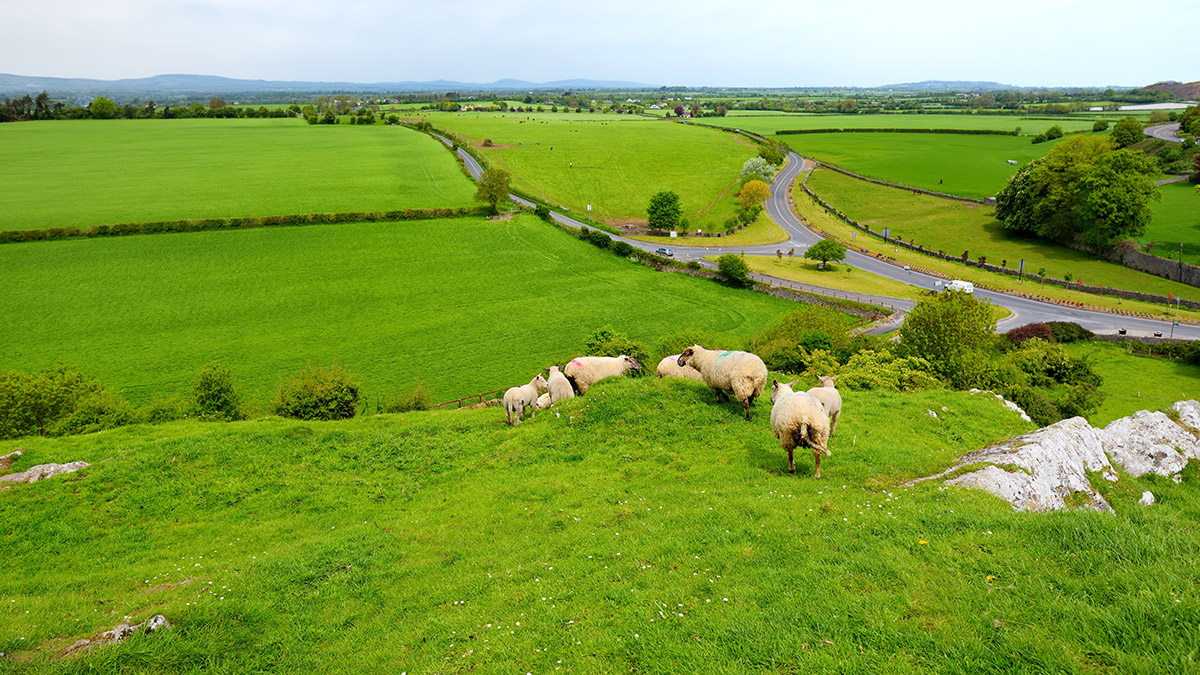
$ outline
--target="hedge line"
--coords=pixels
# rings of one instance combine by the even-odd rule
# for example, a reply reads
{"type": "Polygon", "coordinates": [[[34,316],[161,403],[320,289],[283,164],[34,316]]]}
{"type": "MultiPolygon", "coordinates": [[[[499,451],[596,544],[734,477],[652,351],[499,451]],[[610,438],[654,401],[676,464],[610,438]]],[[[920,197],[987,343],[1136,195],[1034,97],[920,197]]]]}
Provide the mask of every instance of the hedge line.
{"type": "Polygon", "coordinates": [[[929,128],[925,129],[913,128],[851,128],[847,129],[837,128],[826,128],[822,129],[808,129],[776,130],[775,135],[830,133],[917,133],[940,134],[985,135],[997,135],[1018,136],[1017,131],[1013,130],[978,129],[947,129],[929,128]]]}
{"type": "Polygon", "coordinates": [[[358,222],[380,222],[491,215],[490,207],[481,206],[416,209],[389,211],[297,214],[253,217],[214,218],[97,225],[85,227],[66,227],[0,231],[0,244],[51,240],[201,231],[358,222]]]}

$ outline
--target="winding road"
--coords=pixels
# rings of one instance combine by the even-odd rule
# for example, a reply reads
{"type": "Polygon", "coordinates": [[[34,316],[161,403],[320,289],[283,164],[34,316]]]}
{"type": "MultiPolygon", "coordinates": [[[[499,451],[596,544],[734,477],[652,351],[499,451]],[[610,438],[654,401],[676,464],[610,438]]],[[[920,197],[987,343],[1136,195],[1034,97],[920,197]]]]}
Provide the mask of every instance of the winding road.
{"type": "Polygon", "coordinates": [[[1144,129],[1144,134],[1151,137],[1165,141],[1178,143],[1184,140],[1177,134],[1180,130],[1180,123],[1176,122],[1161,125],[1151,126],[1144,129]]]}
{"type": "MultiPolygon", "coordinates": [[[[976,288],[974,295],[1010,310],[1011,315],[997,323],[997,333],[1028,323],[1055,321],[1073,322],[1096,333],[1114,333],[1120,328],[1135,336],[1153,336],[1156,331],[1164,336],[1194,340],[1200,338],[1200,326],[1184,324],[1172,326],[1172,322],[1122,316],[1046,303],[1031,299],[976,288]]],[[[767,214],[789,234],[788,241],[756,246],[723,247],[713,245],[693,246],[680,243],[671,245],[677,260],[696,261],[710,270],[717,266],[703,257],[734,251],[754,255],[774,255],[777,249],[794,247],[798,255],[822,238],[800,222],[788,204],[788,188],[802,169],[803,159],[795,153],[790,153],[788,162],[773,181],[771,197],[765,203],[767,214]]],[[[775,285],[836,298],[848,299],[897,310],[893,318],[874,332],[886,332],[899,326],[903,316],[916,303],[911,300],[855,293],[805,284],[772,276],[754,273],[751,277],[775,285]]],[[[849,265],[889,279],[931,290],[938,289],[943,280],[895,265],[855,251],[848,251],[846,261],[849,265]]],[[[475,159],[461,147],[456,151],[474,178],[478,179],[484,170],[475,159]]],[[[588,225],[553,210],[551,214],[555,221],[577,229],[595,229],[588,225]]],[[[605,233],[611,238],[653,252],[659,245],[605,233]]],[[[515,203],[532,207],[533,203],[516,195],[509,195],[515,203]]],[[[449,139],[432,134],[449,147],[455,147],[449,139]]]]}

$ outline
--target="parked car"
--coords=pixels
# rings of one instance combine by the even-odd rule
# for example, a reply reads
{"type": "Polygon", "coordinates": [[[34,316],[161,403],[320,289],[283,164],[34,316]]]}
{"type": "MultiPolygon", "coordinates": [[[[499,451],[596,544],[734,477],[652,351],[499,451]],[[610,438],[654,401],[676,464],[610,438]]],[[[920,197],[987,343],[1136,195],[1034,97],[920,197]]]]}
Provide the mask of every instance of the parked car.
{"type": "Polygon", "coordinates": [[[672,249],[664,247],[660,247],[654,252],[657,254],[663,256],[669,257],[673,257],[673,253],[672,249]]]}

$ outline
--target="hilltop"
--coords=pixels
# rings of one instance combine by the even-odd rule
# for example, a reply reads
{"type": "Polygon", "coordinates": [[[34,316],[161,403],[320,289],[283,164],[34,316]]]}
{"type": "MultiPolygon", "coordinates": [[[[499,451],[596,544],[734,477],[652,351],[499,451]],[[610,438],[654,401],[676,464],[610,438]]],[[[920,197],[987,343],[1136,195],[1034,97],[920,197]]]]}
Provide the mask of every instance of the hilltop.
{"type": "Polygon", "coordinates": [[[1157,91],[1168,92],[1183,100],[1195,100],[1200,99],[1200,81],[1187,83],[1183,83],[1172,81],[1165,81],[1156,83],[1142,88],[1142,90],[1154,92],[1157,91]]]}

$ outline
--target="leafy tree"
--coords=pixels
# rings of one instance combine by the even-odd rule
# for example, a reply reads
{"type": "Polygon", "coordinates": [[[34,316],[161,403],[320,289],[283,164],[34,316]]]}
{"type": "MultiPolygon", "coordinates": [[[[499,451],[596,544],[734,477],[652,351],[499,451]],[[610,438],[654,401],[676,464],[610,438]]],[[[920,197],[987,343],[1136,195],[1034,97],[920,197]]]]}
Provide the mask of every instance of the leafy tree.
{"type": "Polygon", "coordinates": [[[231,370],[214,360],[202,367],[193,383],[191,398],[193,414],[204,419],[223,420],[238,420],[244,417],[241,410],[241,396],[234,383],[231,370]]]}
{"type": "Polygon", "coordinates": [[[738,194],[738,199],[739,203],[743,208],[748,209],[761,205],[766,199],[770,197],[770,187],[764,182],[760,180],[751,180],[744,184],[738,194]]]}
{"type": "Polygon", "coordinates": [[[1100,132],[1104,131],[1108,129],[1109,123],[1107,120],[1098,120],[1094,122],[1092,129],[1093,132],[1100,132]]]}
{"type": "Polygon", "coordinates": [[[208,106],[210,110],[217,110],[223,108],[227,105],[225,100],[220,98],[214,98],[209,101],[208,106]]]}
{"type": "Polygon", "coordinates": [[[996,218],[1002,221],[1005,229],[1020,232],[1034,233],[1036,230],[1033,215],[1037,200],[1033,188],[1032,177],[1038,166],[1043,162],[1043,158],[1037,158],[1020,168],[1009,180],[1005,187],[996,196],[996,218]]]}
{"type": "Polygon", "coordinates": [[[682,116],[685,110],[682,105],[678,105],[674,108],[674,112],[677,118],[682,116]]]}
{"type": "Polygon", "coordinates": [[[749,268],[747,264],[740,256],[730,253],[721,255],[717,260],[718,266],[718,271],[732,283],[744,286],[751,286],[753,283],[749,276],[749,268]]]}
{"type": "Polygon", "coordinates": [[[101,96],[93,99],[88,107],[89,112],[92,118],[97,119],[111,119],[115,117],[117,110],[114,102],[110,99],[106,97],[101,96]]]}
{"type": "Polygon", "coordinates": [[[1132,117],[1127,117],[1118,121],[1114,126],[1110,136],[1117,147],[1123,148],[1138,142],[1143,138],[1143,127],[1140,121],[1132,117]]]}
{"type": "Polygon", "coordinates": [[[760,146],[758,156],[762,158],[772,165],[778,166],[782,164],[786,156],[783,147],[776,141],[772,139],[760,146]]]}
{"type": "Polygon", "coordinates": [[[1075,194],[1077,227],[1085,244],[1099,248],[1110,248],[1123,238],[1143,236],[1152,216],[1149,202],[1160,198],[1159,190],[1152,178],[1158,170],[1154,160],[1142,154],[1126,150],[1118,150],[1101,156],[1073,188],[1075,194]]]}
{"type": "Polygon", "coordinates": [[[817,260],[823,263],[827,263],[831,261],[840,261],[845,260],[847,252],[846,246],[840,242],[834,239],[822,239],[821,241],[809,247],[805,252],[804,257],[811,260],[817,260]]]}
{"type": "Polygon", "coordinates": [[[726,106],[722,105],[718,105],[716,108],[716,116],[722,117],[726,116],[728,110],[726,106]]]}
{"type": "Polygon", "coordinates": [[[34,100],[34,115],[35,119],[50,119],[50,107],[51,101],[46,91],[42,91],[34,100]]]}
{"type": "Polygon", "coordinates": [[[1187,108],[1179,119],[1181,130],[1190,132],[1191,133],[1196,133],[1196,131],[1192,131],[1190,125],[1195,121],[1200,119],[1200,105],[1195,105],[1187,108]]]}
{"type": "Polygon", "coordinates": [[[497,211],[499,202],[508,197],[510,188],[510,176],[508,172],[497,168],[489,168],[484,171],[479,180],[477,191],[474,197],[475,201],[485,202],[492,208],[493,212],[497,211]]]}
{"type": "Polygon", "coordinates": [[[1058,125],[1054,125],[1045,132],[1047,140],[1052,140],[1063,137],[1064,133],[1062,127],[1058,125]]]}
{"type": "Polygon", "coordinates": [[[926,359],[937,373],[959,386],[973,384],[979,369],[972,367],[971,361],[988,360],[985,350],[990,346],[995,325],[990,306],[968,294],[955,291],[946,291],[918,303],[909,313],[899,331],[901,348],[909,355],[926,359]]]}
{"type": "Polygon", "coordinates": [[[1004,220],[1006,228],[1018,231],[1029,231],[1045,239],[1060,239],[1078,231],[1075,209],[1080,195],[1074,187],[1087,173],[1098,158],[1112,150],[1110,139],[1103,137],[1075,136],[1060,143],[1040,160],[1036,160],[1015,175],[997,197],[997,217],[1004,220]]]}
{"type": "Polygon", "coordinates": [[[675,229],[679,226],[682,215],[682,209],[678,195],[672,191],[660,191],[651,197],[647,208],[648,222],[649,227],[658,229],[669,230],[675,229]]]}
{"type": "Polygon", "coordinates": [[[777,167],[762,157],[753,157],[745,161],[740,175],[744,177],[750,174],[756,174],[762,177],[764,181],[768,182],[772,181],[777,172],[777,167]]]}

